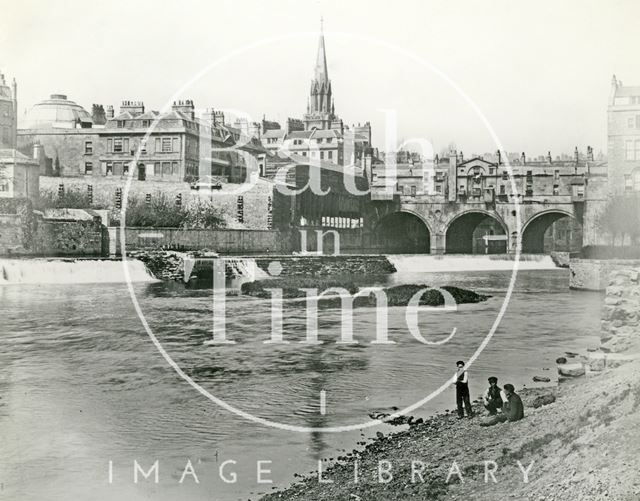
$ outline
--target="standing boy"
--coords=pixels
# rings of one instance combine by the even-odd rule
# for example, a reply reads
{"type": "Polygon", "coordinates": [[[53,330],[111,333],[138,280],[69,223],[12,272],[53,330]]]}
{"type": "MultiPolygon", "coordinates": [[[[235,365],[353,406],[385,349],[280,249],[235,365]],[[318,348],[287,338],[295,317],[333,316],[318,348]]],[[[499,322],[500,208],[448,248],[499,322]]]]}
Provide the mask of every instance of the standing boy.
{"type": "Polygon", "coordinates": [[[466,408],[467,417],[473,417],[473,413],[470,400],[470,396],[468,382],[468,373],[464,368],[465,364],[463,360],[456,363],[457,369],[456,376],[453,378],[456,386],[456,396],[458,419],[462,419],[464,416],[464,411],[466,408]]]}

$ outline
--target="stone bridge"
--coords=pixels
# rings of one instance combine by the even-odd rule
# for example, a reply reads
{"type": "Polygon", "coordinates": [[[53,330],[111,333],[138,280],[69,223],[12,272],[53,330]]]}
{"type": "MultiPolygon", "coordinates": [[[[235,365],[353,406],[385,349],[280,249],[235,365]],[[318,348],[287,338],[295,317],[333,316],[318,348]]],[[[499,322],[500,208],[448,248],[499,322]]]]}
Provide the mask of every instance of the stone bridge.
{"type": "Polygon", "coordinates": [[[567,195],[537,200],[527,200],[519,204],[519,212],[514,202],[434,202],[427,199],[420,200],[413,197],[399,197],[393,202],[372,203],[366,221],[372,247],[385,251],[440,254],[451,253],[461,254],[480,253],[515,253],[518,249],[524,253],[544,253],[544,236],[547,229],[560,218],[570,217],[582,224],[584,202],[567,195]]]}

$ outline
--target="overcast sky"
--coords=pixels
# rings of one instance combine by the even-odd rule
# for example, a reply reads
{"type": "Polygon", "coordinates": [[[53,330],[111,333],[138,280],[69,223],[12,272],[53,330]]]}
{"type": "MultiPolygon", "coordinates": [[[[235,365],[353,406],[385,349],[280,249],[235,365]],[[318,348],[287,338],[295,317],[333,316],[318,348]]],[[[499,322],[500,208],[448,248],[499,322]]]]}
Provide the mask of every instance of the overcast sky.
{"type": "Polygon", "coordinates": [[[396,110],[399,138],[423,138],[432,142],[437,152],[452,141],[466,153],[496,150],[495,142],[473,109],[446,80],[454,81],[482,111],[507,151],[526,151],[528,155],[570,153],[576,145],[606,151],[606,108],[612,73],[628,84],[640,84],[640,2],[635,0],[449,1],[218,0],[34,1],[11,2],[0,0],[0,71],[19,83],[19,107],[22,112],[52,93],[64,93],[89,110],[92,103],[119,105],[123,99],[143,100],[148,109],[161,109],[185,84],[217,60],[232,55],[186,88],[180,97],[194,99],[196,106],[239,109],[255,117],[283,120],[288,116],[299,117],[304,113],[316,55],[320,15],[324,16],[329,70],[335,98],[336,111],[347,124],[370,121],[374,129],[374,144],[383,148],[386,110],[396,110]]]}

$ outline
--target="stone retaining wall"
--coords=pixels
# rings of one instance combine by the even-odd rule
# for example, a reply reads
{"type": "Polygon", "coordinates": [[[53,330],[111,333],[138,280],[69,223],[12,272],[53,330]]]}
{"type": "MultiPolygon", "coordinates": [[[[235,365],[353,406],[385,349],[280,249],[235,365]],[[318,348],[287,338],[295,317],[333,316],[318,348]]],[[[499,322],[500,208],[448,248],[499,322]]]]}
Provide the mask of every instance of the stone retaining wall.
{"type": "Polygon", "coordinates": [[[606,289],[606,295],[602,312],[601,335],[601,349],[606,352],[627,352],[640,354],[640,265],[638,266],[615,270],[611,272],[608,285],[606,289]]]}
{"type": "Polygon", "coordinates": [[[609,283],[609,277],[611,273],[615,271],[628,269],[632,267],[640,267],[640,261],[634,260],[608,260],[586,259],[572,259],[570,261],[570,288],[582,290],[605,290],[609,283]]]}

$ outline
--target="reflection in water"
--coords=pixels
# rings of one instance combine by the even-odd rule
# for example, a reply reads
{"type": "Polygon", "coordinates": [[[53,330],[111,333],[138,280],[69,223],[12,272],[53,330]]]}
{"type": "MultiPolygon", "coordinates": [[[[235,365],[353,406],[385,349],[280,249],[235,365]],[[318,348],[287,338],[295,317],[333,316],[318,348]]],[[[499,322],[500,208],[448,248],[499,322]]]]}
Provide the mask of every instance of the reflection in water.
{"type": "MultiPolygon", "coordinates": [[[[256,484],[256,460],[273,460],[271,476],[279,487],[292,480],[293,473],[312,470],[320,458],[354,446],[361,433],[294,433],[253,424],[212,404],[180,379],[159,354],[144,332],[123,284],[0,287],[4,315],[0,353],[0,464],[6,499],[212,499],[254,498],[266,486],[256,484]],[[157,458],[160,463],[160,485],[132,483],[133,460],[149,467],[157,458]],[[237,484],[223,483],[217,468],[228,458],[236,461],[237,484]],[[178,483],[187,458],[192,461],[201,483],[178,483]],[[114,484],[106,483],[107,461],[114,463],[114,484]]],[[[320,338],[327,342],[317,346],[298,344],[307,334],[304,304],[286,305],[283,329],[287,345],[263,344],[270,336],[270,302],[234,296],[227,300],[227,334],[237,344],[221,347],[202,344],[211,337],[211,290],[177,283],[137,284],[136,288],[143,311],[162,344],[185,372],[214,395],[239,408],[266,419],[299,426],[322,427],[369,422],[368,412],[410,405],[441,386],[456,359],[468,359],[487,333],[501,305],[510,275],[508,271],[453,273],[393,274],[388,283],[421,282],[431,285],[456,285],[494,296],[486,303],[462,306],[458,312],[421,314],[421,331],[424,337],[440,338],[457,326],[457,334],[446,346],[424,346],[408,334],[403,308],[389,308],[389,336],[395,345],[373,345],[376,317],[374,308],[354,309],[355,345],[339,345],[341,315],[338,309],[319,309],[320,338]],[[327,394],[327,415],[320,414],[320,391],[327,394]]],[[[598,294],[568,291],[568,270],[521,271],[509,308],[492,341],[469,370],[472,395],[478,395],[490,374],[519,386],[531,384],[532,375],[550,375],[557,354],[597,344],[601,299],[598,294]]],[[[453,406],[453,392],[448,390],[412,414],[421,416],[453,406]]],[[[368,428],[365,433],[371,435],[381,428],[368,428]]]]}

